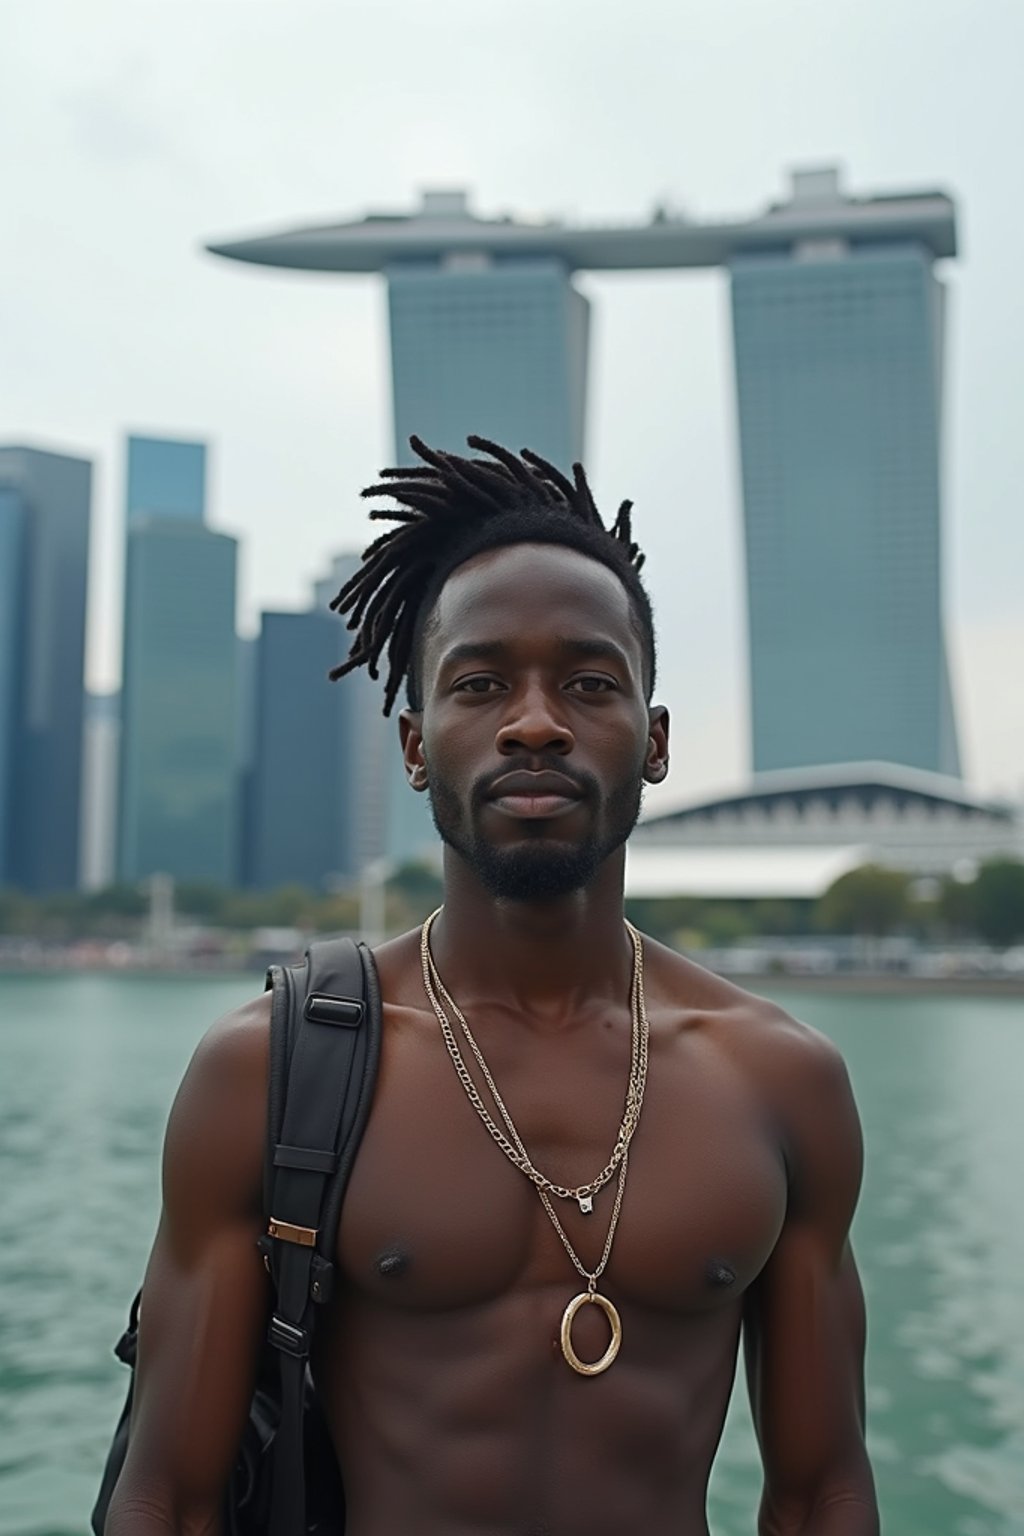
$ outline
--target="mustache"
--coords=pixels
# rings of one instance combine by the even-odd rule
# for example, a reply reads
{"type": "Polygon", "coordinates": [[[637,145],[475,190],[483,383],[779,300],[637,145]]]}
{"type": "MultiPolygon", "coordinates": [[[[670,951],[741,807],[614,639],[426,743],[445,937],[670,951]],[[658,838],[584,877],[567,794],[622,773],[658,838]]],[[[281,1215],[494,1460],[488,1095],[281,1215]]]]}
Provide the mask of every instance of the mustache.
{"type": "Polygon", "coordinates": [[[488,801],[494,784],[501,778],[514,772],[548,772],[557,774],[572,783],[581,800],[594,800],[599,794],[599,785],[595,776],[583,770],[569,767],[563,758],[555,754],[524,754],[504,759],[500,767],[480,777],[474,782],[470,794],[470,803],[473,810],[478,810],[488,801]]]}

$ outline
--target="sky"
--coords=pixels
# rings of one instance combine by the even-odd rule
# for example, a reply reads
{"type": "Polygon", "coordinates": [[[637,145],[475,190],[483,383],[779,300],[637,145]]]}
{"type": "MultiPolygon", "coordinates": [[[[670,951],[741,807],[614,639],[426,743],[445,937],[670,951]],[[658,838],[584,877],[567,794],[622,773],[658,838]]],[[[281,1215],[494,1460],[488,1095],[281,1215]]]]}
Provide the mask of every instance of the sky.
{"type": "MultiPolygon", "coordinates": [[[[644,221],[658,200],[700,218],[751,216],[785,191],[791,168],[838,162],[851,193],[942,187],[958,201],[961,257],[940,267],[950,295],[945,437],[944,577],[949,638],[966,780],[983,793],[1024,796],[1024,437],[1020,385],[1024,322],[1019,265],[1024,237],[1018,146],[1024,142],[1024,7],[1016,0],[664,0],[451,0],[321,4],[303,0],[0,0],[0,141],[5,147],[0,225],[0,439],[82,452],[96,462],[87,672],[95,689],[118,683],[125,432],[200,436],[211,444],[210,523],[241,538],[239,627],[254,634],[261,609],[302,607],[335,551],[364,543],[368,527],[357,493],[392,456],[385,299],[381,280],[248,268],[203,254],[204,241],[414,207],[424,186],[466,186],[478,212],[552,215],[580,221],[644,221]]],[[[594,308],[586,461],[600,506],[632,497],[660,629],[663,698],[673,713],[674,764],[662,804],[741,783],[749,768],[741,522],[727,280],[718,272],[578,277],[594,308]]]]}

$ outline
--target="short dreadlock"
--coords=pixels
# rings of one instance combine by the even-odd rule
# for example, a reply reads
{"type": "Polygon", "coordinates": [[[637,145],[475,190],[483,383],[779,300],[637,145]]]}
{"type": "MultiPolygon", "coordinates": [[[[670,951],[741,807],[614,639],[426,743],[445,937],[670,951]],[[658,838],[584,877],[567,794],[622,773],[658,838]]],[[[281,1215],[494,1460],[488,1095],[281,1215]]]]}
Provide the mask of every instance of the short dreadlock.
{"type": "Polygon", "coordinates": [[[486,438],[470,435],[467,445],[489,457],[468,458],[430,448],[414,435],[409,442],[422,464],[383,469],[380,480],[362,491],[363,498],[387,496],[400,505],[372,510],[370,518],[396,523],[364,550],[361,566],[331,601],[331,609],[347,617],[347,627],[356,633],[347,658],[328,674],[335,681],[363,665],[377,679],[383,655],[387,666],[383,714],[389,715],[404,679],[410,708],[422,708],[420,661],[425,626],[446,580],[455,568],[485,550],[521,542],[541,542],[567,546],[600,561],[620,579],[629,597],[633,622],[643,642],[647,688],[653,687],[656,658],[651,604],[638,574],[645,558],[632,536],[630,500],[622,502],[612,527],[606,527],[596,507],[582,464],[573,464],[573,480],[528,448],[518,455],[486,438]]]}

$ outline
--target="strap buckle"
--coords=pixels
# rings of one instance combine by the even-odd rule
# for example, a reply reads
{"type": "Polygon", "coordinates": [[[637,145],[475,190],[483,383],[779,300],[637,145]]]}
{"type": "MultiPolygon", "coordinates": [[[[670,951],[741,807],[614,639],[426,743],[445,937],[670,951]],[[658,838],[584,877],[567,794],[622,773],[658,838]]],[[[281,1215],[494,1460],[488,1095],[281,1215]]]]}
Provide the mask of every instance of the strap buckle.
{"type": "Polygon", "coordinates": [[[363,1002],[355,999],[342,998],[324,994],[310,993],[306,999],[303,1012],[306,1019],[315,1022],[354,1028],[361,1024],[365,1011],[363,1002]]]}
{"type": "Polygon", "coordinates": [[[297,1225],[271,1217],[268,1223],[267,1234],[271,1237],[296,1244],[305,1247],[315,1247],[319,1230],[297,1225]]]}
{"type": "Polygon", "coordinates": [[[308,1357],[310,1337],[307,1330],[287,1322],[275,1314],[271,1320],[267,1333],[268,1342],[284,1353],[296,1358],[308,1357]]]}

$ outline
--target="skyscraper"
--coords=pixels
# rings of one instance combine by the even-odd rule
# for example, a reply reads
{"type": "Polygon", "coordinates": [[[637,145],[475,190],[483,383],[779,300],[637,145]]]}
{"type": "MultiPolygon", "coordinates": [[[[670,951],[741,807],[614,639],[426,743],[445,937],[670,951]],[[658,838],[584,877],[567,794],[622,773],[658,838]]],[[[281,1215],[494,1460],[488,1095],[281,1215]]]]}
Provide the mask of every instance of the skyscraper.
{"type": "MultiPolygon", "coordinates": [[[[331,685],[344,691],[346,700],[347,761],[351,787],[353,825],[351,839],[354,872],[382,860],[394,867],[419,860],[437,846],[437,837],[432,818],[429,794],[413,790],[409,784],[400,743],[398,715],[406,700],[401,696],[389,717],[382,716],[383,690],[381,682],[370,678],[363,668],[331,685]]],[[[361,556],[351,551],[334,558],[330,576],[315,585],[315,605],[325,613],[332,597],[358,568],[361,556]]],[[[334,661],[340,660],[346,653],[353,637],[332,614],[334,661]]]]}
{"type": "MultiPolygon", "coordinates": [[[[529,446],[566,469],[583,454],[589,302],[573,285],[564,261],[543,256],[495,262],[488,252],[451,253],[436,262],[396,262],[387,268],[395,447],[400,462],[410,462],[409,436],[415,433],[434,446],[461,450],[469,432],[529,446]]],[[[450,216],[466,217],[464,198],[459,197],[450,216]]]]}
{"type": "Polygon", "coordinates": [[[14,882],[13,835],[16,815],[15,790],[18,758],[24,627],[23,619],[24,551],[27,511],[23,496],[17,488],[0,484],[0,887],[14,882]]]}
{"type": "MultiPolygon", "coordinates": [[[[848,238],[802,243],[787,253],[738,257],[731,265],[746,538],[753,761],[755,771],[876,759],[958,775],[959,765],[941,613],[940,442],[942,387],[943,294],[926,247],[913,240],[860,245],[848,238]]],[[[796,187],[796,198],[840,201],[835,179],[818,177],[796,187]]]]}
{"type": "Polygon", "coordinates": [[[415,432],[431,445],[461,450],[470,431],[520,445],[526,443],[564,468],[582,457],[589,302],[574,288],[563,265],[556,260],[538,259],[495,266],[486,261],[440,266],[394,266],[388,272],[395,448],[401,462],[410,462],[409,436],[415,432]]]}
{"type": "Polygon", "coordinates": [[[91,497],[91,462],[73,456],[13,445],[0,448],[0,769],[0,877],[31,892],[69,891],[78,884],[83,721],[85,620],[91,497]]]}
{"type": "Polygon", "coordinates": [[[339,623],[326,611],[263,613],[257,646],[255,732],[246,869],[247,883],[261,889],[296,883],[315,890],[329,889],[337,880],[352,878],[354,813],[349,720],[349,689],[330,683],[327,673],[338,657],[339,623]]]}
{"type": "Polygon", "coordinates": [[[205,443],[131,434],[127,440],[126,487],[126,533],[143,516],[170,516],[202,523],[205,517],[207,448],[205,443]]]}
{"type": "Polygon", "coordinates": [[[235,630],[237,544],[233,538],[209,530],[186,501],[173,510],[151,515],[129,509],[125,580],[125,610],[120,767],[118,870],[121,880],[134,881],[159,873],[178,879],[233,884],[237,872],[239,819],[239,778],[236,695],[238,652],[235,630]]]}
{"type": "MultiPolygon", "coordinates": [[[[344,696],[344,726],[346,734],[346,807],[349,820],[348,844],[354,875],[373,863],[394,856],[396,838],[404,839],[399,845],[405,858],[432,837],[429,810],[422,805],[425,797],[416,795],[404,784],[404,799],[413,802],[412,815],[421,817],[409,830],[401,812],[405,808],[395,782],[401,763],[396,720],[383,718],[381,684],[370,678],[362,668],[329,685],[344,696]]],[[[348,550],[333,557],[329,574],[314,585],[314,609],[328,615],[329,602],[360,565],[360,554],[348,550]]],[[[352,638],[338,617],[330,613],[332,632],[332,666],[345,656],[352,638]]]]}
{"type": "Polygon", "coordinates": [[[238,803],[237,809],[238,825],[237,844],[239,849],[237,878],[242,885],[248,881],[249,850],[251,846],[252,802],[256,764],[256,737],[258,638],[238,636],[236,644],[236,691],[235,734],[237,759],[238,803]]]}
{"type": "Polygon", "coordinates": [[[843,194],[834,169],[796,174],[789,197],[749,220],[703,223],[657,210],[647,225],[594,228],[473,216],[462,193],[430,194],[412,215],[382,215],[208,247],[221,256],[279,267],[386,274],[389,288],[397,452],[409,431],[453,447],[468,430],[485,431],[516,448],[527,442],[564,465],[581,450],[588,306],[570,282],[574,271],[725,267],[731,274],[747,552],[753,765],[757,769],[878,759],[957,774],[959,766],[941,615],[941,505],[942,291],[933,262],[956,254],[955,212],[950,198],[936,190],[863,198],[843,194]]]}

